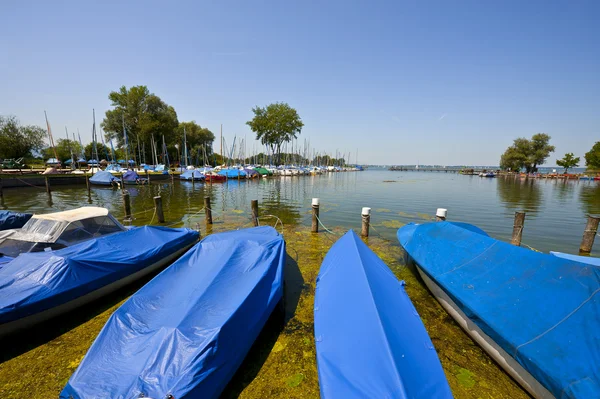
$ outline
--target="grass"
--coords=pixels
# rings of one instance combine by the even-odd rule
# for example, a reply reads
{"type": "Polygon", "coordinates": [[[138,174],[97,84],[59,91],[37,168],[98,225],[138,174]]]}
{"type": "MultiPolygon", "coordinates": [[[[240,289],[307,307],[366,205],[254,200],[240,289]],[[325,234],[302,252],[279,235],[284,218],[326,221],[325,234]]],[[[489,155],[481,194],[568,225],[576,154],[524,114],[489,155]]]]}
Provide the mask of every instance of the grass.
{"type": "MultiPolygon", "coordinates": [[[[223,393],[222,398],[319,398],[319,390],[313,331],[313,307],[316,278],[323,258],[337,237],[325,233],[311,234],[308,227],[289,225],[285,231],[288,257],[286,264],[286,309],[284,326],[278,317],[271,317],[240,368],[223,393]]],[[[59,318],[0,343],[0,394],[3,398],[44,397],[57,397],[109,316],[123,301],[145,283],[141,282],[65,317],[59,318]]],[[[527,394],[507,375],[469,338],[432,297],[413,272],[402,263],[403,252],[397,243],[370,236],[366,242],[388,265],[398,278],[406,281],[406,289],[421,317],[436,348],[455,398],[528,398],[527,394]]],[[[212,225],[215,232],[238,227],[238,222],[225,223],[212,225]]],[[[345,231],[334,229],[335,235],[342,235],[345,231]]]]}

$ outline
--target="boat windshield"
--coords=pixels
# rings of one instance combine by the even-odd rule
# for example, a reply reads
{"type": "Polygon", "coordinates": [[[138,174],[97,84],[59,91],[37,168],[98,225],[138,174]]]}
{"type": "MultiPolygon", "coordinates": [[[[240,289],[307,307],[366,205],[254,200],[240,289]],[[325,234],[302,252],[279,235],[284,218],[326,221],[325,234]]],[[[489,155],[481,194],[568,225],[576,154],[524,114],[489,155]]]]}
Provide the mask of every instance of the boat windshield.
{"type": "Polygon", "coordinates": [[[69,222],[48,219],[36,218],[35,217],[27,221],[24,226],[12,237],[23,241],[38,242],[54,242],[68,223],[69,222]]]}
{"type": "Polygon", "coordinates": [[[69,246],[75,243],[94,238],[123,231],[124,229],[111,218],[108,216],[101,216],[92,218],[84,219],[70,223],[57,240],[57,242],[66,246],[69,246]]]}

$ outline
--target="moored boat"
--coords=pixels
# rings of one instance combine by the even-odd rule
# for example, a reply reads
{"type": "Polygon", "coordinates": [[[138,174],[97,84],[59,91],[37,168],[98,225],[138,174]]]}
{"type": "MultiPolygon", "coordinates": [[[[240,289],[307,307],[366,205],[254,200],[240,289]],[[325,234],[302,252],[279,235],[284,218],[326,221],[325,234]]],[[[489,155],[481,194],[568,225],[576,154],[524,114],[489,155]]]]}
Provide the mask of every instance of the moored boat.
{"type": "Polygon", "coordinates": [[[119,182],[119,178],[108,172],[100,170],[93,174],[89,179],[90,184],[94,185],[107,186],[117,186],[119,182]]]}
{"type": "Polygon", "coordinates": [[[583,256],[563,253],[559,252],[551,251],[550,254],[561,258],[570,260],[590,265],[596,266],[600,266],[600,258],[588,256],[583,256]]]}
{"type": "Polygon", "coordinates": [[[238,368],[272,312],[283,297],[283,270],[285,259],[285,241],[272,227],[260,227],[210,235],[199,243],[176,262],[143,287],[114,312],[61,393],[60,398],[138,398],[141,394],[150,398],[217,398],[238,368]]]}
{"type": "Polygon", "coordinates": [[[147,184],[147,179],[145,178],[140,177],[137,172],[132,170],[129,170],[122,174],[122,179],[125,185],[138,185],[147,184]]]}
{"type": "Polygon", "coordinates": [[[0,337],[31,326],[74,309],[111,292],[165,266],[178,257],[197,241],[198,233],[188,229],[172,229],[164,227],[146,226],[132,229],[117,235],[111,235],[93,239],[60,250],[54,251],[22,254],[0,269],[0,337]]]}
{"type": "Polygon", "coordinates": [[[200,172],[200,171],[193,169],[189,169],[180,174],[180,180],[195,181],[203,181],[206,179],[205,175],[200,172]]]}
{"type": "Polygon", "coordinates": [[[404,282],[399,281],[383,261],[363,243],[353,231],[349,231],[332,246],[322,264],[317,281],[314,310],[316,351],[321,398],[451,398],[452,395],[436,352],[422,322],[404,289],[404,282]]]}
{"type": "Polygon", "coordinates": [[[489,237],[486,233],[472,225],[446,222],[418,225],[410,224],[398,230],[398,239],[416,266],[425,283],[439,302],[467,333],[501,366],[535,398],[587,398],[600,396],[600,353],[598,349],[600,310],[598,306],[600,287],[600,269],[580,263],[508,244],[489,237]]]}

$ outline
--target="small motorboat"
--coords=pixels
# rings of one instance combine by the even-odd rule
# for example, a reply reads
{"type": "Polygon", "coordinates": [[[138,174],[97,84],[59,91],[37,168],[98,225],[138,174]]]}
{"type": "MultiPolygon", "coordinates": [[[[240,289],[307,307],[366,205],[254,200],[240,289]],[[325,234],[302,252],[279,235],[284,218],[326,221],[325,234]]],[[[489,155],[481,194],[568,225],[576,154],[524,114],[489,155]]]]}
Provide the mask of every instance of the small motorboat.
{"type": "Polygon", "coordinates": [[[220,175],[224,176],[228,179],[245,179],[246,177],[246,172],[242,170],[234,168],[232,169],[222,169],[217,173],[220,175]]]}
{"type": "Polygon", "coordinates": [[[180,178],[181,180],[194,181],[203,181],[206,179],[205,175],[200,172],[200,171],[193,169],[189,169],[180,174],[180,178]]]}
{"type": "Polygon", "coordinates": [[[144,276],[165,266],[177,258],[198,240],[198,233],[189,229],[174,229],[156,226],[144,226],[130,229],[122,234],[105,236],[80,243],[60,250],[54,251],[22,254],[0,269],[0,337],[31,326],[74,309],[120,288],[144,276]]]}
{"type": "Polygon", "coordinates": [[[465,223],[438,222],[419,225],[410,224],[398,229],[398,239],[429,289],[444,308],[471,337],[512,377],[535,398],[591,398],[600,396],[600,353],[598,349],[600,314],[600,268],[519,247],[491,238],[479,228],[465,223]]]}
{"type": "Polygon", "coordinates": [[[225,175],[221,175],[215,172],[212,172],[212,171],[205,174],[206,181],[213,182],[223,182],[227,180],[227,178],[225,175]]]}
{"type": "Polygon", "coordinates": [[[23,213],[1,210],[0,211],[0,231],[5,230],[12,229],[22,228],[25,224],[33,215],[29,213],[23,213]]]}
{"type": "Polygon", "coordinates": [[[283,299],[283,272],[286,254],[284,238],[269,226],[252,228],[210,235],[129,298],[109,319],[61,393],[59,398],[157,398],[218,398],[221,393],[240,365],[274,309],[283,299]]]}
{"type": "Polygon", "coordinates": [[[125,185],[138,185],[147,184],[148,180],[139,176],[138,173],[132,170],[128,170],[122,175],[122,179],[125,185]]]}
{"type": "Polygon", "coordinates": [[[425,328],[417,312],[404,289],[404,282],[399,281],[387,266],[353,231],[349,231],[332,246],[322,264],[317,280],[314,310],[315,338],[321,398],[453,398],[436,352],[425,328]]]}
{"type": "Polygon", "coordinates": [[[0,267],[22,253],[46,251],[61,249],[90,239],[112,234],[124,232],[128,229],[120,223],[110,214],[106,208],[96,207],[82,207],[76,209],[54,213],[33,215],[20,229],[13,229],[0,232],[0,267]]]}
{"type": "Polygon", "coordinates": [[[111,173],[106,171],[99,170],[92,175],[89,179],[90,184],[94,185],[107,186],[111,186],[115,187],[119,185],[119,178],[115,176],[111,173]]]}

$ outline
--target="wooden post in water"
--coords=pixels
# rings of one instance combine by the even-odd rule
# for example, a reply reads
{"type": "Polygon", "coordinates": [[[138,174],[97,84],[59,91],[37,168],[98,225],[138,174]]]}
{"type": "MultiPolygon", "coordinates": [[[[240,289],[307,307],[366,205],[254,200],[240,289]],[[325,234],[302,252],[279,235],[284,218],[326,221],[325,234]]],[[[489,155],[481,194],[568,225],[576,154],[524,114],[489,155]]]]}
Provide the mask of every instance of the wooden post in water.
{"type": "Polygon", "coordinates": [[[524,225],[525,216],[525,212],[521,211],[516,211],[515,216],[511,244],[518,246],[520,246],[521,242],[524,225]]]}
{"type": "Polygon", "coordinates": [[[163,223],[165,222],[163,210],[162,201],[162,197],[160,196],[156,196],[152,199],[154,199],[155,208],[157,217],[159,223],[163,223]]]}
{"type": "Polygon", "coordinates": [[[86,172],[85,176],[86,184],[88,195],[89,198],[91,195],[91,191],[89,177],[86,172]]]}
{"type": "Polygon", "coordinates": [[[174,182],[174,172],[169,171],[171,172],[170,174],[172,185],[174,182]]]}
{"type": "Polygon", "coordinates": [[[122,193],[125,215],[125,221],[131,221],[131,213],[130,196],[129,192],[127,190],[123,190],[122,193]]]}
{"type": "Polygon", "coordinates": [[[146,170],[147,185],[148,184],[150,184],[150,175],[148,170],[146,170]]]}
{"type": "Polygon", "coordinates": [[[361,236],[366,237],[370,236],[369,235],[369,231],[370,219],[371,208],[367,207],[363,207],[362,210],[361,215],[362,221],[361,236]]]}
{"type": "Polygon", "coordinates": [[[312,224],[311,231],[314,233],[318,233],[318,227],[319,207],[319,198],[313,198],[312,201],[312,224]]]}
{"type": "Polygon", "coordinates": [[[50,198],[51,196],[51,191],[49,179],[47,175],[45,177],[45,184],[47,193],[50,198]]]}
{"type": "Polygon", "coordinates": [[[212,218],[212,214],[210,198],[211,197],[207,196],[204,199],[204,203],[206,222],[208,224],[213,224],[212,218]]]}
{"type": "Polygon", "coordinates": [[[438,208],[436,211],[436,215],[435,220],[436,222],[445,221],[447,216],[447,209],[443,208],[438,208]]]}
{"type": "Polygon", "coordinates": [[[251,200],[252,219],[254,227],[258,226],[258,200],[251,200]]]}
{"type": "Polygon", "coordinates": [[[591,252],[593,245],[598,229],[600,221],[600,216],[593,216],[589,215],[585,230],[583,236],[582,242],[580,246],[580,253],[584,254],[588,254],[591,252]]]}

